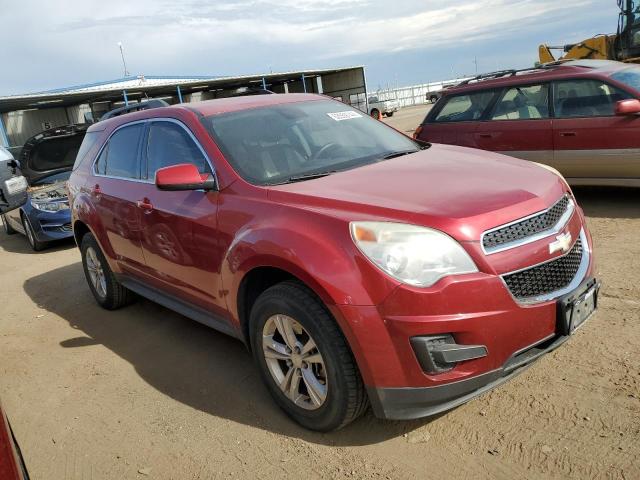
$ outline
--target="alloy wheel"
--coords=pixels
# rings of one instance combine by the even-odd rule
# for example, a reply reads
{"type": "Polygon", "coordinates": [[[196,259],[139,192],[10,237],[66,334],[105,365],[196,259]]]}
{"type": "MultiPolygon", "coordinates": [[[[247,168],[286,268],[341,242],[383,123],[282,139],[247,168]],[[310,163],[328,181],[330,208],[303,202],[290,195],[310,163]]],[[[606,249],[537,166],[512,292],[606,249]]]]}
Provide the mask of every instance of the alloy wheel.
{"type": "Polygon", "coordinates": [[[328,385],[326,368],[322,355],[314,340],[302,325],[287,315],[276,314],[268,318],[263,328],[262,344],[264,357],[269,371],[276,383],[287,398],[296,405],[307,410],[316,410],[323,405],[327,397],[328,385]]]}
{"type": "Polygon", "coordinates": [[[96,252],[92,246],[87,248],[85,255],[86,261],[86,265],[92,285],[99,296],[102,298],[106,297],[106,279],[105,274],[96,252]]]}

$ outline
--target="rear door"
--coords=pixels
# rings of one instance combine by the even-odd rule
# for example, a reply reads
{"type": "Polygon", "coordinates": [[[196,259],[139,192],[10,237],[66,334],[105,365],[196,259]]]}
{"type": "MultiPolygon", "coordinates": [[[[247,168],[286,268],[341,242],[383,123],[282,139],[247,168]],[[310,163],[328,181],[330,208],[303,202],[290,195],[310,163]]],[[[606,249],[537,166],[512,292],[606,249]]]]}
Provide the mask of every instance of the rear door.
{"type": "Polygon", "coordinates": [[[477,147],[474,134],[479,122],[490,108],[497,93],[495,89],[486,91],[456,94],[443,97],[436,106],[436,111],[428,116],[427,121],[423,125],[418,139],[425,141],[470,147],[477,147]]]}
{"type": "Polygon", "coordinates": [[[150,121],[148,135],[143,155],[145,165],[143,174],[149,181],[144,191],[139,192],[139,200],[143,206],[143,249],[148,271],[155,286],[181,299],[219,314],[225,311],[224,302],[221,298],[218,283],[222,257],[221,242],[217,228],[217,212],[218,192],[192,191],[161,191],[155,187],[155,173],[158,169],[176,164],[189,163],[196,165],[201,173],[214,173],[204,150],[189,129],[181,122],[171,119],[150,121]]]}
{"type": "Polygon", "coordinates": [[[140,209],[136,202],[138,198],[137,192],[142,184],[140,170],[140,150],[144,129],[144,122],[123,125],[113,133],[103,148],[94,166],[94,176],[89,187],[93,203],[106,231],[106,235],[115,253],[117,261],[125,271],[137,275],[144,271],[145,264],[141,246],[141,218],[140,209]]]}
{"type": "Polygon", "coordinates": [[[581,79],[554,82],[553,97],[555,117],[553,130],[554,148],[554,165],[564,176],[572,178],[640,178],[640,119],[635,116],[615,116],[615,103],[621,99],[632,98],[630,94],[598,79],[581,79]]]}
{"type": "Polygon", "coordinates": [[[541,83],[531,85],[510,87],[504,89],[495,105],[485,121],[479,123],[474,133],[477,148],[497,152],[527,160],[549,163],[553,162],[553,150],[552,121],[549,114],[549,106],[550,88],[548,84],[541,83]]]}

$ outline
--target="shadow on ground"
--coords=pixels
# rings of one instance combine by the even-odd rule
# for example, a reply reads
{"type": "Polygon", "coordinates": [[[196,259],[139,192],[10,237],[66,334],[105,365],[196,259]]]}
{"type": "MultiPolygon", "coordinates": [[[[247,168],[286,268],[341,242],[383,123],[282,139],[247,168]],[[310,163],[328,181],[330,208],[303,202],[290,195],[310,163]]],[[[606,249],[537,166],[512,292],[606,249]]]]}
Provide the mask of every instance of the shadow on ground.
{"type": "Polygon", "coordinates": [[[19,233],[8,235],[3,231],[0,234],[0,248],[11,253],[27,255],[44,255],[75,247],[75,242],[73,238],[51,242],[46,249],[38,252],[34,251],[30,246],[25,236],[19,233]]]}
{"type": "Polygon", "coordinates": [[[640,218],[640,188],[589,187],[573,187],[573,191],[577,199],[579,204],[584,210],[587,217],[610,218],[640,218]]]}
{"type": "Polygon", "coordinates": [[[139,299],[136,304],[114,312],[103,310],[95,303],[85,282],[82,265],[78,262],[28,279],[24,284],[25,291],[36,304],[61,317],[80,332],[78,336],[61,342],[62,348],[81,348],[89,345],[102,344],[131,364],[142,378],[157,390],[184,404],[213,415],[281,434],[298,437],[310,442],[334,446],[361,445],[375,443],[404,434],[426,424],[430,421],[394,422],[378,420],[369,412],[362,418],[340,431],[327,434],[311,432],[296,425],[277,408],[262,384],[249,354],[242,343],[144,299],[139,299]]]}

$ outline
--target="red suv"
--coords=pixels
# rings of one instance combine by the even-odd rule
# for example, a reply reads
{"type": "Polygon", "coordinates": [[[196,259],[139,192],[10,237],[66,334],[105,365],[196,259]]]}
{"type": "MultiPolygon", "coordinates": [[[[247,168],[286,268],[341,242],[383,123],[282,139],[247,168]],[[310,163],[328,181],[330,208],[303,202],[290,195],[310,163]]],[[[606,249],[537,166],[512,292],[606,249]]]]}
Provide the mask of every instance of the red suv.
{"type": "Polygon", "coordinates": [[[579,60],[520,71],[509,70],[477,77],[443,92],[443,97],[428,114],[413,136],[421,140],[464,146],[493,151],[524,159],[545,163],[558,169],[572,185],[595,185],[640,186],[640,66],[601,60],[579,60]]]}
{"type": "Polygon", "coordinates": [[[303,426],[324,431],[342,427],[360,415],[370,403],[376,415],[397,420],[420,417],[448,410],[511,378],[532,361],[560,344],[595,311],[598,285],[593,276],[592,245],[583,214],[564,179],[550,168],[485,152],[444,145],[419,144],[351,107],[322,96],[301,94],[240,97],[145,110],[98,122],[88,130],[69,182],[73,229],[91,291],[100,305],[111,310],[129,303],[136,293],[241,340],[252,353],[265,384],[280,407],[303,426]]]}

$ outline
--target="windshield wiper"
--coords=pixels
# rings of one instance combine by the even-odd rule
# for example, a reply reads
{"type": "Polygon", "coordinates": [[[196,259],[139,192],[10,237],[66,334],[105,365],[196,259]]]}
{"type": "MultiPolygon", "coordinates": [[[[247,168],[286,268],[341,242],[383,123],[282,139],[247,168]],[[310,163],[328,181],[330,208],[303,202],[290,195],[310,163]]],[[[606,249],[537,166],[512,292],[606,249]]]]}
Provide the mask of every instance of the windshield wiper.
{"type": "Polygon", "coordinates": [[[312,179],[321,178],[332,174],[336,172],[336,170],[330,170],[332,171],[317,172],[298,175],[290,177],[285,183],[291,183],[309,180],[312,179]]]}
{"type": "Polygon", "coordinates": [[[391,159],[410,154],[415,153],[416,153],[420,150],[407,150],[403,151],[400,151],[392,152],[386,155],[381,158],[382,160],[386,160],[391,159]]]}

